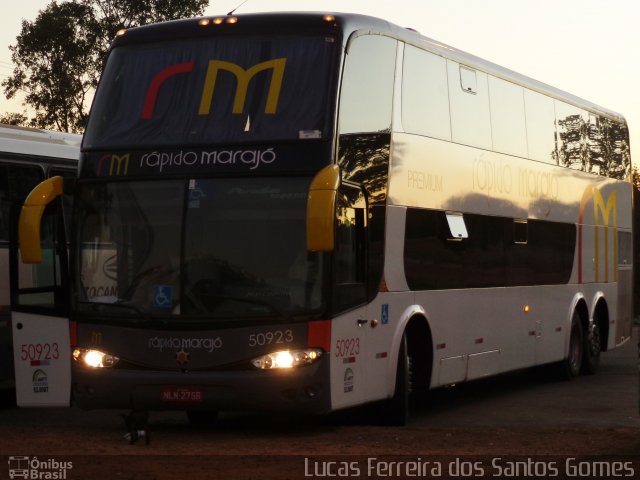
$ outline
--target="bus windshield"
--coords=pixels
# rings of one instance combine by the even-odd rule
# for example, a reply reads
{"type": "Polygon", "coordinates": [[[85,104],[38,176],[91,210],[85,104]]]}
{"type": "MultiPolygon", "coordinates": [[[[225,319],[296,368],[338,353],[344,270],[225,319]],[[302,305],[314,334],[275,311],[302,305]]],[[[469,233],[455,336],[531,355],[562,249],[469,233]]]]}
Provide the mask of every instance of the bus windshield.
{"type": "Polygon", "coordinates": [[[84,184],[79,194],[76,215],[78,223],[77,294],[80,312],[131,318],[143,317],[147,314],[222,319],[260,317],[278,319],[315,314],[322,307],[321,285],[322,271],[321,254],[307,254],[305,235],[306,200],[310,179],[289,177],[263,179],[239,178],[197,179],[84,184]]]}
{"type": "Polygon", "coordinates": [[[101,80],[84,138],[84,149],[187,146],[325,138],[330,127],[331,83],[335,52],[335,38],[322,36],[228,37],[224,36],[181,40],[116,47],[111,53],[101,80]]]}

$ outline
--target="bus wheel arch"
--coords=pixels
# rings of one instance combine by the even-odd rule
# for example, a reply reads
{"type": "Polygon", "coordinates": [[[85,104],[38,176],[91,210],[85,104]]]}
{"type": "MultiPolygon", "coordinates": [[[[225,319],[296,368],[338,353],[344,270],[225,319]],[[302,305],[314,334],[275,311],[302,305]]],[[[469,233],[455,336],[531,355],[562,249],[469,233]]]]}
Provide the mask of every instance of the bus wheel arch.
{"type": "Polygon", "coordinates": [[[397,361],[394,365],[395,371],[395,380],[392,397],[386,404],[386,423],[394,425],[405,425],[409,417],[410,399],[420,398],[428,389],[430,385],[432,358],[432,336],[427,320],[423,315],[414,313],[402,326],[398,349],[397,361]]]}
{"type": "Polygon", "coordinates": [[[419,399],[425,395],[430,388],[433,365],[433,339],[431,330],[427,318],[422,315],[414,315],[409,320],[405,328],[405,332],[407,343],[407,349],[411,364],[411,389],[414,397],[419,399]]]}

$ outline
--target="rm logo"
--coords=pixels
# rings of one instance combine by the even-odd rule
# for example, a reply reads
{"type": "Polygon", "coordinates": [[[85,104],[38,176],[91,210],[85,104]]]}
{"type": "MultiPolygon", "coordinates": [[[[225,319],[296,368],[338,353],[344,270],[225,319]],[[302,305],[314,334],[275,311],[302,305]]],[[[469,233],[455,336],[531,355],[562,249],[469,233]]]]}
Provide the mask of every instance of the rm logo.
{"type": "MultiPolygon", "coordinates": [[[[275,114],[277,110],[287,58],[277,58],[256,64],[246,70],[238,65],[230,62],[219,60],[210,60],[208,66],[199,106],[198,115],[209,115],[213,100],[217,78],[220,71],[225,71],[235,76],[236,85],[232,114],[242,114],[244,109],[248,90],[250,82],[258,73],[271,70],[271,77],[265,107],[264,114],[275,114]]],[[[161,88],[168,79],[177,75],[192,74],[195,66],[194,61],[170,66],[159,72],[151,81],[147,90],[142,114],[142,118],[146,120],[153,118],[155,108],[161,88]]]]}
{"type": "Polygon", "coordinates": [[[121,155],[109,154],[103,156],[99,161],[97,167],[97,176],[116,176],[127,175],[129,166],[130,154],[121,155]],[[104,167],[108,162],[108,169],[104,167]]]}
{"type": "Polygon", "coordinates": [[[600,237],[601,225],[604,230],[604,282],[610,282],[609,274],[611,269],[613,273],[613,281],[618,281],[618,230],[617,207],[617,192],[612,190],[606,198],[598,187],[590,186],[585,191],[581,200],[579,216],[579,282],[582,282],[583,244],[584,240],[583,235],[584,214],[589,201],[593,202],[593,218],[594,238],[593,242],[594,254],[593,258],[594,266],[594,282],[601,282],[601,266],[600,237]],[[611,266],[609,260],[610,247],[611,228],[613,235],[613,265],[611,266]]]}
{"type": "Polygon", "coordinates": [[[210,61],[200,104],[199,115],[205,115],[209,114],[211,104],[215,88],[216,79],[220,70],[224,70],[233,74],[236,78],[237,83],[236,90],[232,112],[234,114],[241,114],[244,109],[248,88],[250,81],[257,73],[268,70],[272,70],[272,75],[265,108],[265,114],[275,114],[280,94],[286,61],[286,58],[279,58],[257,64],[246,70],[233,63],[222,61],[210,61]]]}

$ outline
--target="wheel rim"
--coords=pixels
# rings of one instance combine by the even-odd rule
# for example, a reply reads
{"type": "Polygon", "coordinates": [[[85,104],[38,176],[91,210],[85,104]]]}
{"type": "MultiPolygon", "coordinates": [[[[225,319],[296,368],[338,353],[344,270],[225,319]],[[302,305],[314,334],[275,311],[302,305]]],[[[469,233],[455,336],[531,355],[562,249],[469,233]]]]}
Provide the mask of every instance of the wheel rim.
{"type": "Polygon", "coordinates": [[[597,324],[595,322],[591,327],[589,337],[589,353],[592,358],[597,358],[601,352],[600,337],[600,331],[597,324]]]}

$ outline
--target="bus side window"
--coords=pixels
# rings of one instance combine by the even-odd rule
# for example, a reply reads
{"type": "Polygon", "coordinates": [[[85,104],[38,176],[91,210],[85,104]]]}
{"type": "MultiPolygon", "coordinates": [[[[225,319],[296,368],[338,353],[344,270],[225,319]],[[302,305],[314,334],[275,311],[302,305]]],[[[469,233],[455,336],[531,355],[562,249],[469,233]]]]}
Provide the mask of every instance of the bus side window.
{"type": "MultiPolygon", "coordinates": [[[[71,231],[70,231],[72,219],[71,218],[73,203],[73,195],[70,193],[65,193],[62,197],[62,201],[63,213],[67,238],[71,238],[71,231]]],[[[56,176],[60,176],[66,179],[76,179],[76,171],[72,169],[54,167],[49,170],[49,178],[56,176]]]]}
{"type": "Polygon", "coordinates": [[[366,205],[362,191],[358,188],[343,184],[338,194],[336,206],[336,223],[335,276],[336,291],[335,306],[337,312],[363,303],[366,299],[366,220],[366,205]]]}
{"type": "Polygon", "coordinates": [[[395,59],[397,47],[397,42],[387,37],[375,35],[367,35],[355,38],[350,45],[345,65],[340,107],[339,130],[340,134],[389,131],[391,127],[393,90],[395,70],[395,59]]]}
{"type": "Polygon", "coordinates": [[[31,190],[44,179],[44,172],[38,165],[0,164],[0,171],[0,287],[0,315],[7,313],[11,302],[10,295],[9,258],[8,245],[9,245],[12,210],[20,207],[31,190]]]}
{"type": "Polygon", "coordinates": [[[17,225],[18,207],[14,206],[10,257],[11,267],[11,280],[13,284],[11,291],[12,299],[11,303],[14,310],[27,312],[47,314],[65,314],[68,307],[68,280],[66,272],[67,264],[67,256],[66,239],[63,229],[61,206],[61,200],[57,199],[46,208],[42,218],[41,229],[42,263],[36,264],[23,264],[18,252],[17,235],[17,225]]]}
{"type": "Polygon", "coordinates": [[[11,208],[14,204],[21,205],[27,196],[34,187],[44,179],[44,174],[40,167],[33,165],[25,166],[8,164],[6,165],[0,165],[0,242],[8,242],[10,225],[9,220],[11,208]]]}

